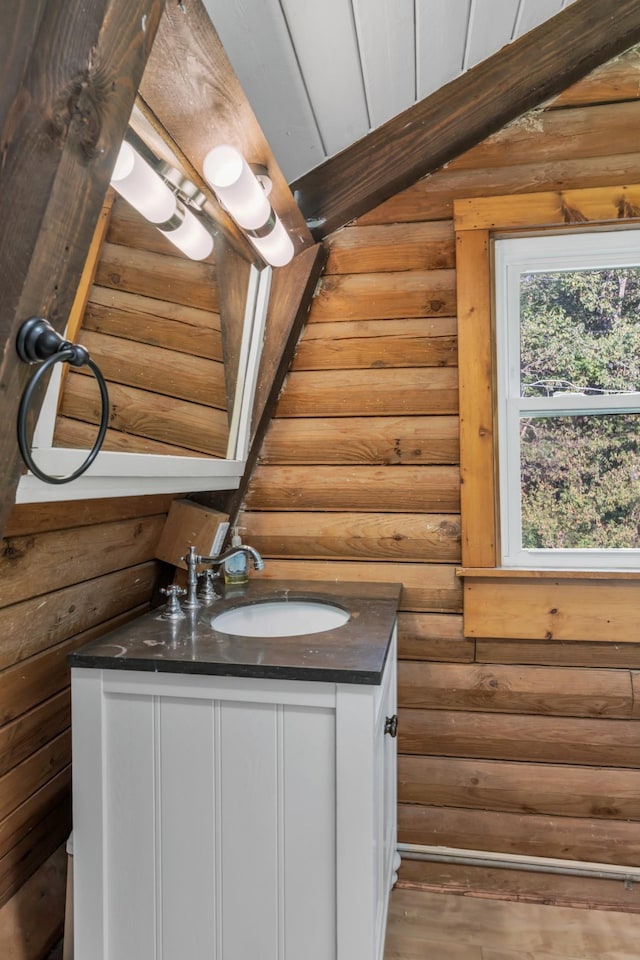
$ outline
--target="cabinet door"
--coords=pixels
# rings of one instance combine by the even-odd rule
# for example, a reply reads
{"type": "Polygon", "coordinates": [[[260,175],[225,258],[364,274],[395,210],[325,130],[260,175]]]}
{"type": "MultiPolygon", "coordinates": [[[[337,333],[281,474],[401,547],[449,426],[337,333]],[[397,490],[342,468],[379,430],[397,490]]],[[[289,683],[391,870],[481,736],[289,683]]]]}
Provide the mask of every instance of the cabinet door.
{"type": "Polygon", "coordinates": [[[74,816],[77,955],[88,960],[203,960],[215,957],[231,960],[294,958],[336,960],[336,926],[335,692],[332,685],[164,675],[74,670],[74,816]]]}

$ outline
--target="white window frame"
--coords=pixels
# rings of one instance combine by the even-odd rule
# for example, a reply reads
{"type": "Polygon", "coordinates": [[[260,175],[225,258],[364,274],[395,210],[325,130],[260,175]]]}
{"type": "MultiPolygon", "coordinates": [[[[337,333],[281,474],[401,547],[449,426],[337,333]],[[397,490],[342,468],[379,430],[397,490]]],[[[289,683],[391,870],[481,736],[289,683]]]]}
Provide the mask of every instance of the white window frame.
{"type": "MultiPolygon", "coordinates": [[[[268,308],[272,269],[268,267],[259,270],[252,265],[249,278],[236,385],[226,458],[174,456],[101,451],[84,474],[67,484],[48,484],[29,472],[20,478],[15,503],[46,502],[140,495],[237,489],[244,471],[250,439],[251,417],[268,308]]],[[[43,471],[52,476],[68,476],[86,459],[88,450],[60,448],[52,445],[61,382],[60,365],[56,364],[53,370],[32,440],[33,459],[43,471]]]]}
{"type": "Polygon", "coordinates": [[[524,549],[521,542],[520,421],[522,417],[544,415],[543,411],[553,416],[607,413],[640,413],[640,393],[588,396],[567,394],[545,398],[520,398],[520,277],[524,273],[640,265],[640,230],[597,231],[539,236],[512,237],[494,240],[496,363],[496,399],[498,426],[498,462],[501,566],[521,569],[626,570],[640,567],[640,549],[524,549]]]}

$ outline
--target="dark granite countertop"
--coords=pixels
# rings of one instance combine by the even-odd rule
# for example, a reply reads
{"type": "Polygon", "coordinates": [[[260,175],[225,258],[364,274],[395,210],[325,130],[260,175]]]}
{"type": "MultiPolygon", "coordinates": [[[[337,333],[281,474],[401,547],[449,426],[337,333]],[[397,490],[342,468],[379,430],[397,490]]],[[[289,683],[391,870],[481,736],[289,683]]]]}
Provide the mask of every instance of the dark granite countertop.
{"type": "Polygon", "coordinates": [[[162,607],[151,611],[70,654],[68,662],[73,667],[282,679],[307,680],[375,685],[380,683],[392,634],[401,588],[399,584],[359,582],[349,583],[306,581],[280,581],[255,578],[247,584],[233,589],[217,585],[217,592],[226,591],[223,597],[192,612],[187,610],[185,619],[178,621],[161,620],[162,607]],[[227,609],[268,600],[295,600],[310,599],[337,605],[349,612],[349,619],[344,625],[321,632],[289,637],[244,637],[216,631],[211,624],[213,619],[227,609]]]}

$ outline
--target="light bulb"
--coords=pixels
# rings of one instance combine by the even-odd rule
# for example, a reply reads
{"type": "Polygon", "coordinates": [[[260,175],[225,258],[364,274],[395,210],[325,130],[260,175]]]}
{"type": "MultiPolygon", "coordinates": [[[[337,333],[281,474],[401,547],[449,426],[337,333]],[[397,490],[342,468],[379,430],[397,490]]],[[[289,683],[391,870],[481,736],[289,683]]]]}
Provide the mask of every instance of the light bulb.
{"type": "Polygon", "coordinates": [[[176,197],[151,166],[126,141],[122,143],[111,179],[111,183],[115,190],[149,221],[156,224],[168,222],[175,213],[177,205],[176,197]]]}
{"type": "Polygon", "coordinates": [[[190,258],[194,260],[202,260],[209,256],[213,249],[214,241],[212,236],[190,210],[184,208],[184,218],[178,227],[173,230],[166,230],[159,227],[164,236],[190,258]]]}
{"type": "Polygon", "coordinates": [[[264,237],[249,236],[250,240],[265,261],[275,267],[284,266],[290,262],[294,254],[294,247],[291,239],[278,216],[274,212],[273,216],[275,223],[273,229],[264,237]]]}
{"type": "Polygon", "coordinates": [[[228,145],[221,145],[212,149],[206,156],[203,163],[203,175],[213,189],[222,205],[234,219],[239,226],[246,230],[257,230],[267,222],[271,213],[271,207],[262,187],[241,154],[235,147],[228,145]]]}

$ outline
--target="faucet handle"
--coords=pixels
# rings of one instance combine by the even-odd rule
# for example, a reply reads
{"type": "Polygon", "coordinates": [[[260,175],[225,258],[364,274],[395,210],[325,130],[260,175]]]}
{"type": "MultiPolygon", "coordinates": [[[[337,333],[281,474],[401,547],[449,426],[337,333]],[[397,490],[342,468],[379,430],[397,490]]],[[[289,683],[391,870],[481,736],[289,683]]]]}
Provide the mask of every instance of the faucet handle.
{"type": "Polygon", "coordinates": [[[211,569],[206,569],[200,576],[202,584],[198,593],[198,597],[205,602],[212,602],[219,598],[219,594],[216,593],[214,586],[214,581],[220,577],[219,573],[211,569]]]}
{"type": "Polygon", "coordinates": [[[178,598],[186,593],[185,589],[176,584],[173,584],[165,588],[161,588],[160,592],[166,595],[168,599],[165,609],[161,615],[161,619],[167,619],[174,620],[183,619],[185,615],[180,605],[178,598]]]}

